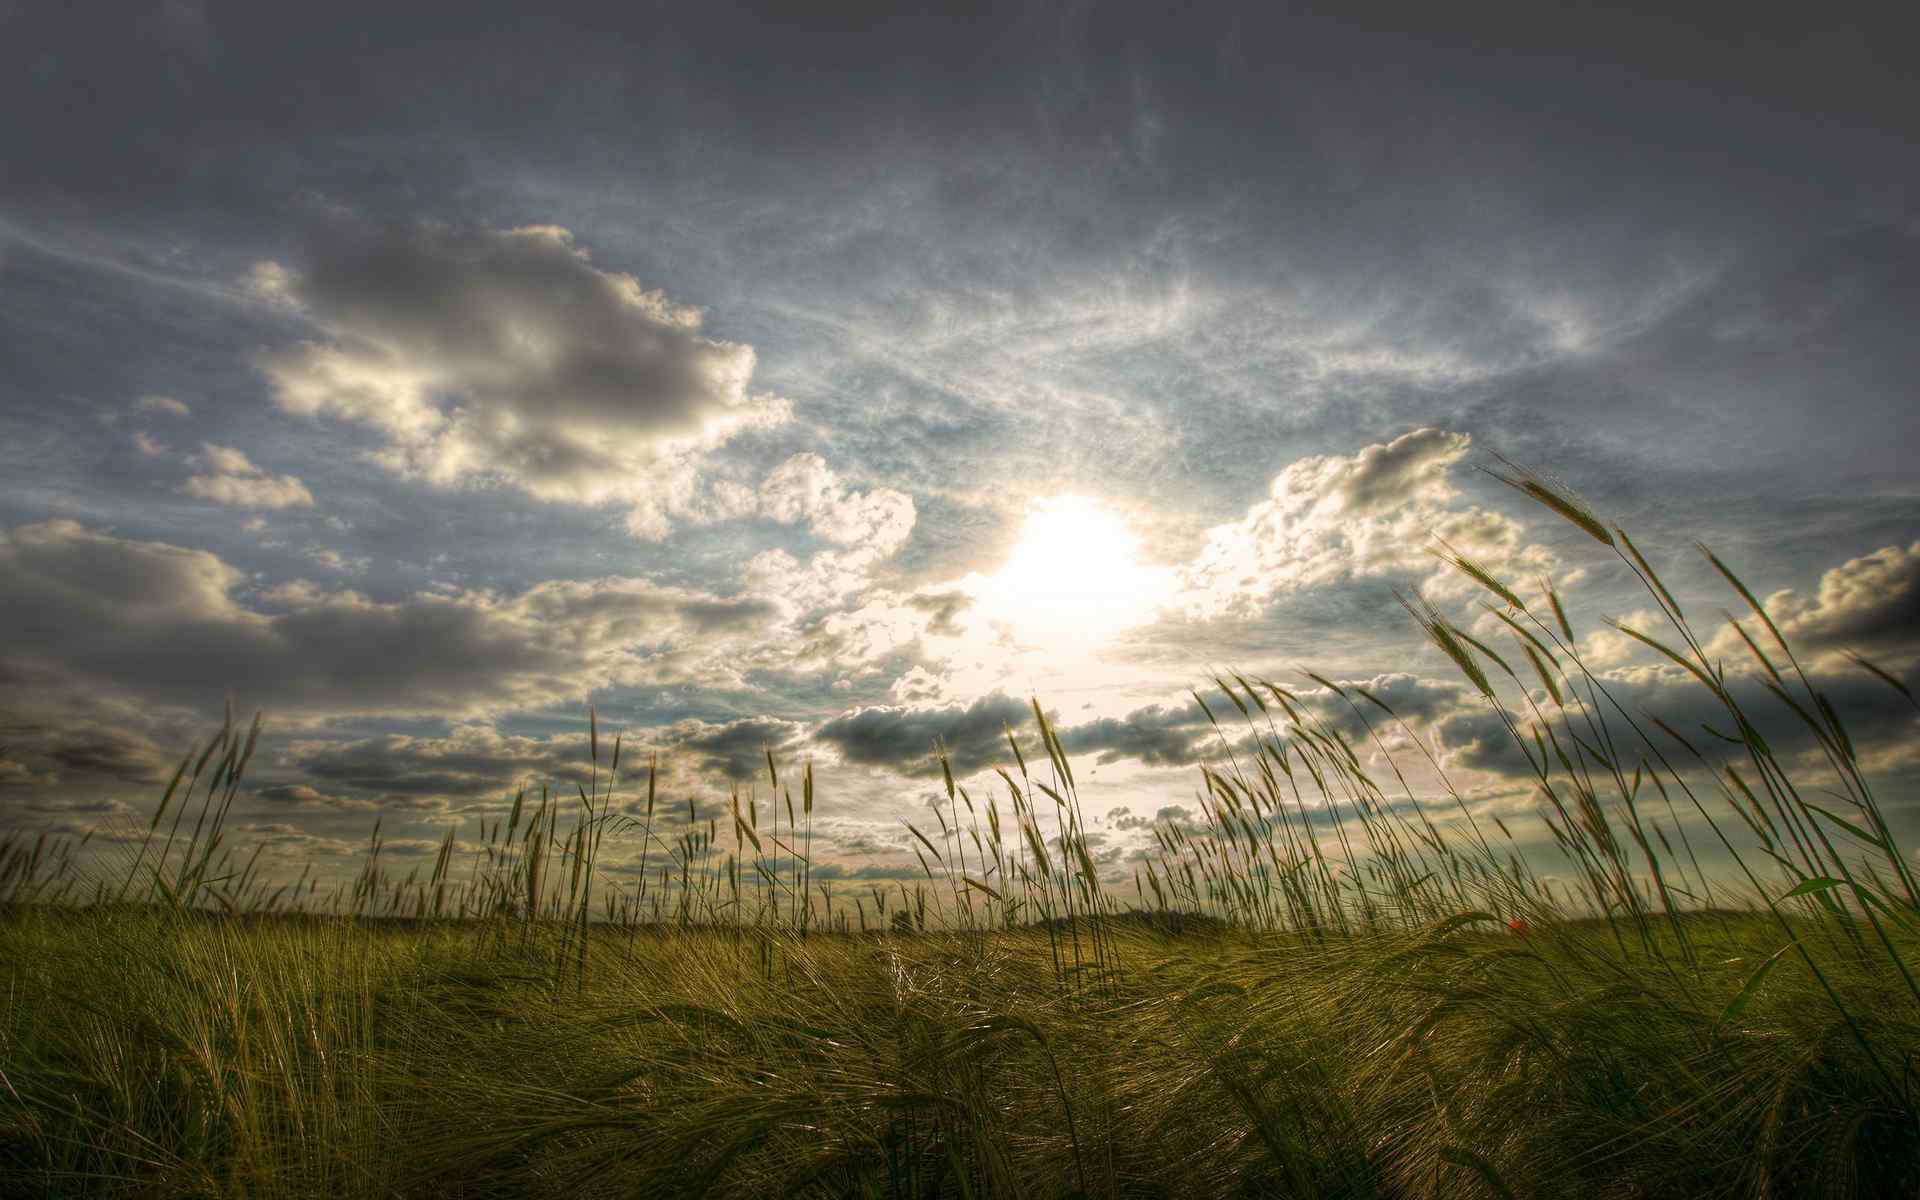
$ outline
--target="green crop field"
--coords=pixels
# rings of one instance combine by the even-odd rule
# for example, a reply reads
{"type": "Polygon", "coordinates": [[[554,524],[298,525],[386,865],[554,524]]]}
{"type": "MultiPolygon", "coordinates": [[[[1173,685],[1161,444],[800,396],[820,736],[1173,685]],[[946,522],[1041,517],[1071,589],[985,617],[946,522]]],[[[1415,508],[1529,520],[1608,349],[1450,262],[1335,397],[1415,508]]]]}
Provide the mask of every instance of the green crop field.
{"type": "MultiPolygon", "coordinates": [[[[1720,706],[1712,730],[1678,730],[1612,702],[1605,679],[1584,665],[1557,595],[1532,606],[1470,561],[1455,560],[1507,631],[1497,647],[1415,601],[1411,615],[1499,713],[1533,769],[1558,866],[1551,878],[1515,849],[1518,833],[1449,788],[1422,795],[1273,682],[1225,675],[1199,694],[1219,725],[1222,751],[1200,777],[1205,820],[1157,828],[1154,852],[1124,881],[1093,861],[1071,762],[1037,704],[1038,742],[1010,744],[992,797],[945,780],[946,810],[913,826],[923,879],[860,892],[813,875],[814,774],[766,763],[775,803],[692,813],[673,842],[655,831],[657,797],[620,792],[620,747],[593,736],[594,784],[574,797],[524,795],[472,855],[447,842],[430,871],[396,878],[372,838],[359,876],[335,889],[265,877],[226,844],[223,823],[258,735],[228,726],[187,759],[117,875],[102,875],[75,844],[18,835],[0,855],[0,1191],[22,1195],[233,1196],[1405,1197],[1910,1196],[1920,1193],[1920,911],[1913,871],[1841,721],[1734,575],[1712,559],[1752,618],[1744,661],[1720,663],[1628,537],[1530,476],[1513,481],[1638,573],[1667,628],[1632,631],[1720,706]],[[1811,752],[1775,752],[1745,696],[1754,693],[1811,734],[1811,752]],[[597,863],[622,842],[647,855],[633,887],[609,888],[597,863]]],[[[1400,723],[1380,698],[1327,682],[1376,740],[1400,723]]]]}

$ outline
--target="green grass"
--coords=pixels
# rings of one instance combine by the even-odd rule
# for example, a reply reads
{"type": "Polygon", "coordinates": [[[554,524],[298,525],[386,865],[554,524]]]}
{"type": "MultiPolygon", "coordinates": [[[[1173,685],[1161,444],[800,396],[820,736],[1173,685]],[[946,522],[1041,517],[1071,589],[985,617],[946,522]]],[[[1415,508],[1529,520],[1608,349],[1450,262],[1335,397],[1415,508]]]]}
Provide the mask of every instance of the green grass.
{"type": "Polygon", "coordinates": [[[1512,479],[1638,573],[1668,628],[1630,631],[1723,706],[1719,737],[1670,729],[1612,702],[1605,677],[1583,666],[1559,596],[1517,590],[1456,555],[1448,559],[1485,592],[1506,646],[1410,600],[1417,623],[1499,712],[1533,768],[1558,882],[1520,856],[1512,829],[1458,792],[1432,761],[1396,762],[1380,782],[1362,764],[1401,721],[1380,698],[1321,679],[1358,719],[1336,725],[1297,692],[1266,680],[1222,676],[1199,699],[1220,726],[1221,754],[1201,775],[1201,821],[1156,828],[1154,850],[1126,881],[1099,872],[1068,758],[1037,704],[1038,742],[1013,739],[992,797],[945,778],[946,809],[912,831],[920,883],[850,893],[812,875],[813,776],[768,770],[771,794],[665,822],[659,796],[618,804],[620,746],[592,735],[593,783],[574,799],[524,795],[468,855],[449,838],[427,873],[393,876],[375,830],[358,877],[330,890],[263,877],[223,831],[257,735],[228,725],[185,761],[120,876],[90,874],[79,845],[20,836],[0,845],[0,1182],[31,1195],[294,1196],[1910,1196],[1920,1192],[1920,915],[1911,871],[1843,725],[1761,613],[1744,668],[1811,736],[1811,753],[1778,753],[1634,542],[1533,478],[1512,479]],[[599,866],[623,843],[647,857],[636,877],[599,866]]]}

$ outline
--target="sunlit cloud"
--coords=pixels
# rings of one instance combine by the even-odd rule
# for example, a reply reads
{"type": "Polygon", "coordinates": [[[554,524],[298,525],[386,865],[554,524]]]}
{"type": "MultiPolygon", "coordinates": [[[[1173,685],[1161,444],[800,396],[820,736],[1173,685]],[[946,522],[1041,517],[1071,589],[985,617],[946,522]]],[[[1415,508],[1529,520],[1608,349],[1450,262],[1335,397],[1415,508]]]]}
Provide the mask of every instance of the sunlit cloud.
{"type": "Polygon", "coordinates": [[[219,503],[244,507],[271,509],[314,506],[314,497],[302,480],[290,475],[272,476],[253,464],[241,450],[207,443],[199,459],[209,473],[189,477],[182,488],[187,494],[219,503]]]}
{"type": "Polygon", "coordinates": [[[629,274],[599,270],[567,230],[548,225],[496,230],[350,223],[342,218],[319,231],[298,266],[254,267],[255,283],[306,318],[323,337],[261,354],[257,363],[286,412],[366,424],[385,439],[380,463],[437,484],[492,480],[510,484],[541,500],[589,505],[624,503],[629,530],[644,538],[664,537],[674,515],[692,506],[699,459],[740,432],[786,421],[787,402],[748,391],[756,359],[751,348],[702,336],[700,313],[643,287],[629,274]]]}

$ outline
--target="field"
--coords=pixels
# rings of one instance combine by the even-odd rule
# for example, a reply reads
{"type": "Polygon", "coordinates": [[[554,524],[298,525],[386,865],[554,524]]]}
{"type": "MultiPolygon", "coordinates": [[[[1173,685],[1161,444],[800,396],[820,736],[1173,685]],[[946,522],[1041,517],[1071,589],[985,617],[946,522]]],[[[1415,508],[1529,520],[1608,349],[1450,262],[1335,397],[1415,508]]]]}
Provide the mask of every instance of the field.
{"type": "Polygon", "coordinates": [[[1428,794],[1365,770],[1362,744],[1400,726],[1379,698],[1321,680],[1358,718],[1338,726],[1283,685],[1231,675],[1202,695],[1221,726],[1222,755],[1203,773],[1204,821],[1157,828],[1155,850],[1125,883],[1096,869],[1070,761],[1036,704],[1037,742],[1010,745],[993,798],[946,780],[948,810],[912,832],[925,875],[917,886],[849,893],[812,878],[813,775],[767,764],[774,802],[695,814],[673,842],[657,835],[655,798],[615,804],[620,748],[594,740],[595,783],[576,797],[522,796],[471,859],[448,844],[427,874],[394,878],[373,841],[358,880],[331,891],[261,877],[222,833],[256,736],[229,725],[186,761],[120,877],[88,872],[76,848],[21,835],[0,850],[0,1173],[18,1194],[234,1196],[1911,1196],[1920,1190],[1920,913],[1912,870],[1839,718],[1735,576],[1721,569],[1751,610],[1744,663],[1719,663],[1633,543],[1536,479],[1510,480],[1638,572],[1669,629],[1632,632],[1723,706],[1718,731],[1679,731],[1613,703],[1550,590],[1528,599],[1461,559],[1512,643],[1499,649],[1416,600],[1411,615],[1498,710],[1533,769],[1561,867],[1551,879],[1514,852],[1515,834],[1447,786],[1428,794]],[[1809,751],[1775,750],[1733,673],[1804,725],[1809,751]],[[622,838],[653,856],[634,886],[611,886],[596,864],[622,838]]]}

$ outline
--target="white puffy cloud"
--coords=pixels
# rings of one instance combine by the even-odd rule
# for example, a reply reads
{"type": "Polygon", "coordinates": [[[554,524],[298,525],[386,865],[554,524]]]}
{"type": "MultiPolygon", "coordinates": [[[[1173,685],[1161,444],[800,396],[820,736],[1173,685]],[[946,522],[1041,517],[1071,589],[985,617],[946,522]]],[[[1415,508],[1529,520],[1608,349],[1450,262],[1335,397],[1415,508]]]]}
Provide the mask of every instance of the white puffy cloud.
{"type": "MultiPolygon", "coordinates": [[[[1920,659],[1920,543],[1889,545],[1846,561],[1822,573],[1815,595],[1808,597],[1793,589],[1780,589],[1768,594],[1762,604],[1795,653],[1825,668],[1841,668],[1841,651],[1857,651],[1897,672],[1920,659]]],[[[1707,653],[1739,671],[1758,671],[1750,651],[1731,627],[1723,625],[1706,644],[1707,653]]],[[[1749,636],[1773,659],[1780,658],[1771,637],[1751,614],[1738,617],[1749,636]]]]}
{"type": "Polygon", "coordinates": [[[756,554],[742,568],[742,578],[749,589],[756,594],[776,599],[798,611],[804,612],[843,602],[868,587],[871,581],[871,570],[881,559],[876,552],[866,549],[820,551],[804,562],[787,550],[776,548],[756,554]]]}
{"type": "MultiPolygon", "coordinates": [[[[1277,594],[1363,576],[1428,571],[1435,567],[1431,552],[1440,540],[1496,571],[1517,569],[1532,573],[1551,568],[1553,560],[1544,548],[1523,543],[1521,526],[1509,517],[1477,506],[1460,506],[1450,472],[1471,448],[1469,436],[1425,427],[1350,455],[1319,455],[1296,460],[1273,479],[1268,499],[1251,507],[1241,520],[1212,528],[1206,544],[1186,570],[1184,603],[1191,611],[1208,616],[1237,611],[1277,594]]],[[[1443,576],[1434,577],[1436,587],[1454,586],[1443,576]]]]}
{"type": "Polygon", "coordinates": [[[643,288],[631,275],[598,269],[566,230],[549,225],[497,231],[420,226],[371,229],[336,226],[319,237],[303,263],[254,269],[255,292],[300,311],[323,335],[318,339],[264,354],[258,360],[284,410],[365,424],[386,439],[380,460],[396,471],[442,484],[479,480],[502,481],[544,501],[627,505],[629,528],[640,537],[660,537],[695,500],[698,465],[705,454],[745,429],[779,423],[790,415],[786,402],[747,391],[756,360],[750,347],[702,336],[700,313],[643,288]]]}
{"type": "MultiPolygon", "coordinates": [[[[949,591],[902,593],[886,588],[869,588],[847,606],[806,616],[795,624],[792,637],[770,651],[784,669],[825,669],[839,672],[842,680],[879,670],[882,659],[899,654],[942,656],[958,647],[954,640],[967,632],[953,625],[954,617],[965,610],[964,596],[958,603],[949,591]]],[[[907,684],[910,688],[935,686],[923,667],[907,684]]],[[[808,569],[817,570],[830,555],[820,555],[808,569]]],[[[937,686],[945,690],[952,683],[943,679],[937,686]]]]}
{"type": "Polygon", "coordinates": [[[953,701],[949,684],[945,679],[917,664],[912,666],[891,684],[888,691],[888,698],[898,706],[934,706],[948,704],[953,701]]]}
{"type": "Polygon", "coordinates": [[[805,521],[813,533],[838,545],[863,547],[884,558],[899,549],[911,534],[917,514],[911,497],[890,487],[858,492],[849,488],[818,454],[802,453],[790,457],[770,474],[759,491],[761,513],[783,523],[805,521]]]}
{"type": "MultiPolygon", "coordinates": [[[[311,507],[314,502],[311,492],[301,480],[291,475],[273,476],[261,470],[240,450],[208,443],[204,446],[198,462],[210,473],[189,477],[182,487],[188,494],[220,503],[255,508],[311,507]]],[[[141,445],[143,452],[156,453],[141,445]]]]}
{"type": "Polygon", "coordinates": [[[804,562],[785,549],[773,548],[752,557],[743,568],[744,580],[754,592],[776,598],[802,611],[839,603],[869,587],[873,568],[896,552],[910,537],[917,517],[914,503],[910,496],[889,487],[855,491],[816,453],[795,454],[770,473],[756,493],[740,488],[716,492],[714,516],[758,515],[785,523],[804,523],[812,534],[836,547],[819,551],[804,562]]]}
{"type": "Polygon", "coordinates": [[[1789,590],[1772,593],[1765,604],[1790,641],[1818,649],[1856,647],[1866,652],[1889,652],[1906,656],[1920,648],[1920,540],[1908,546],[1886,546],[1832,568],[1822,575],[1817,593],[1810,601],[1789,590]]]}

